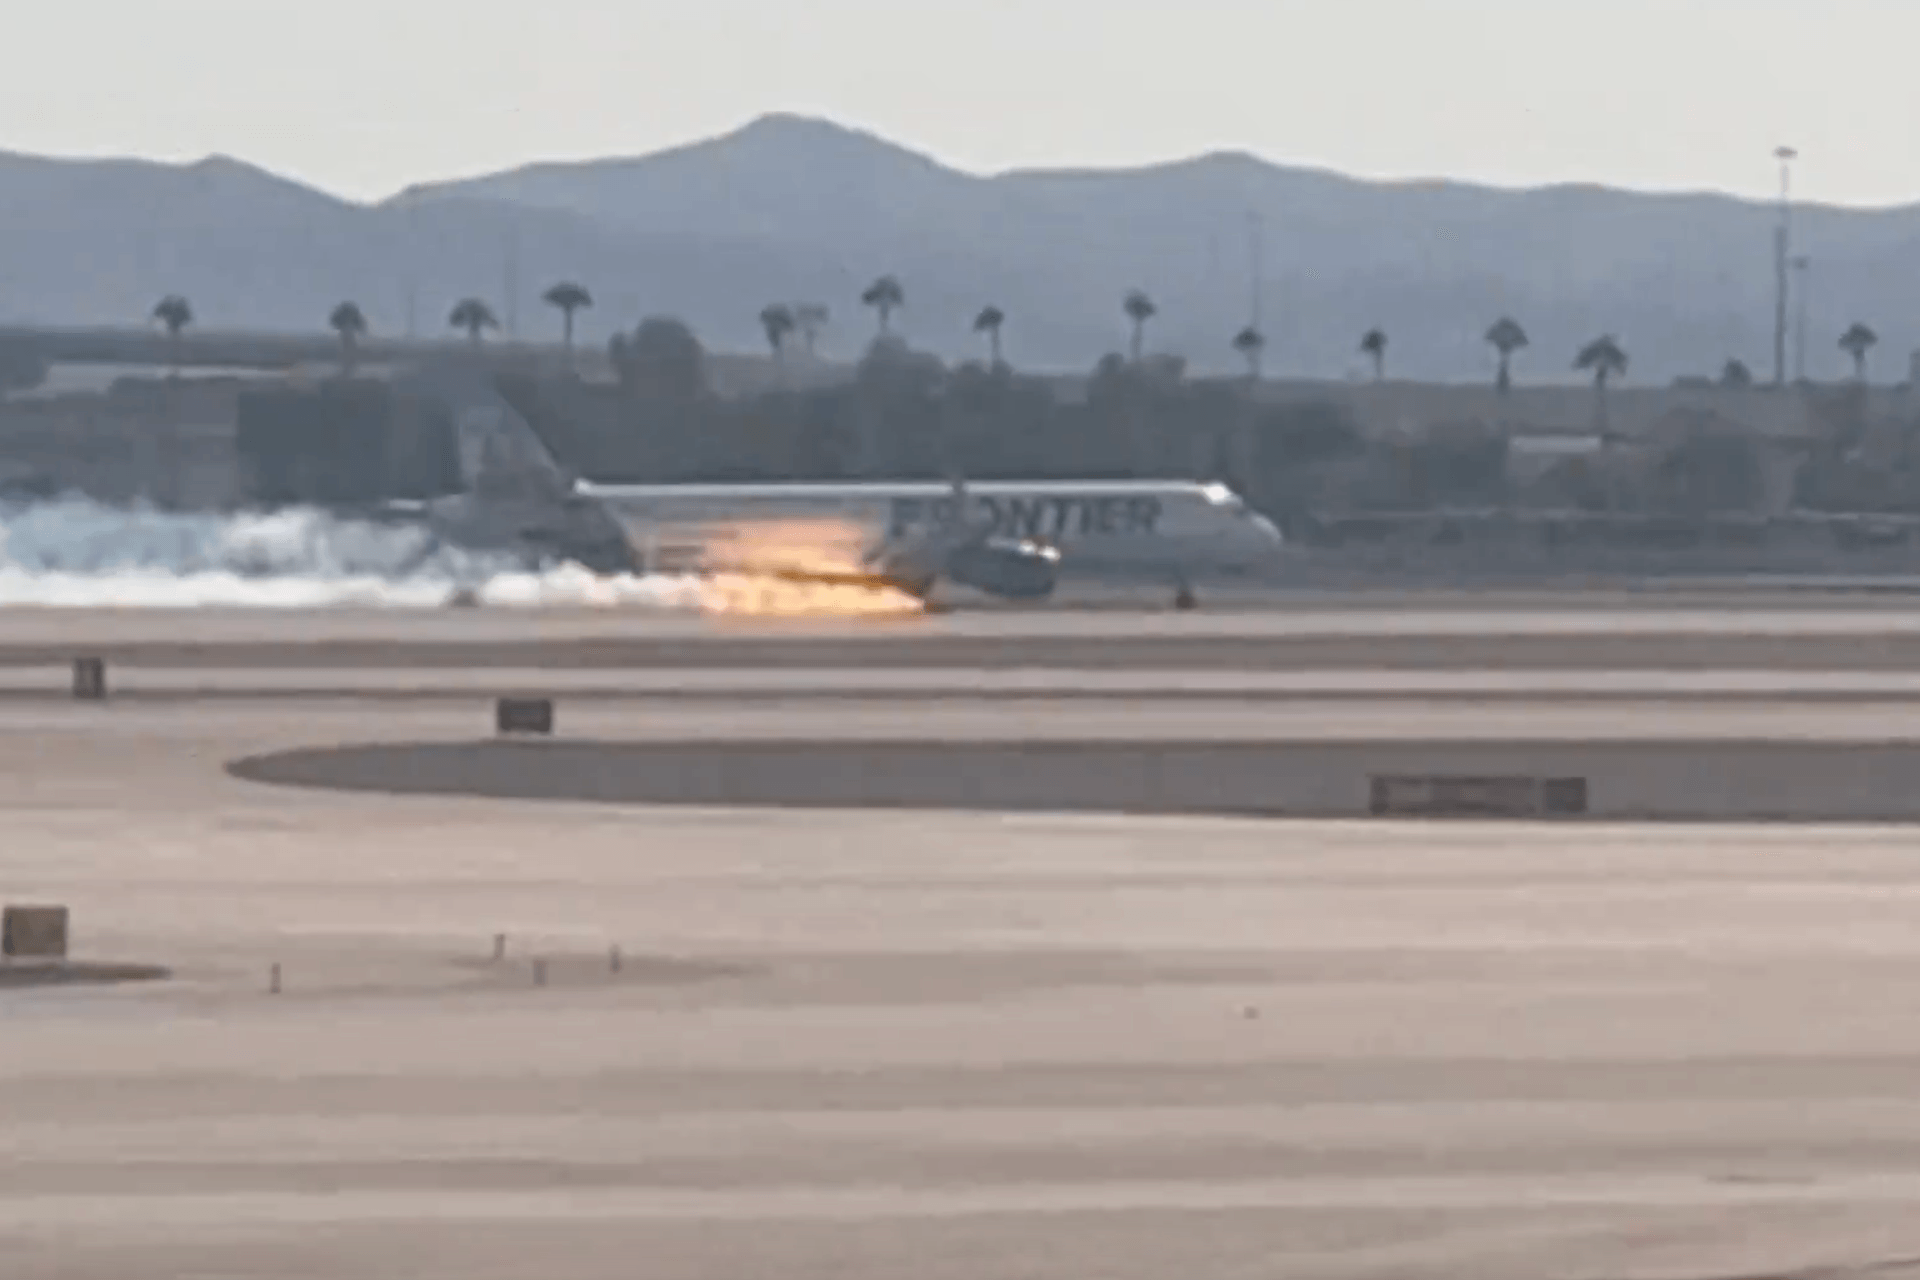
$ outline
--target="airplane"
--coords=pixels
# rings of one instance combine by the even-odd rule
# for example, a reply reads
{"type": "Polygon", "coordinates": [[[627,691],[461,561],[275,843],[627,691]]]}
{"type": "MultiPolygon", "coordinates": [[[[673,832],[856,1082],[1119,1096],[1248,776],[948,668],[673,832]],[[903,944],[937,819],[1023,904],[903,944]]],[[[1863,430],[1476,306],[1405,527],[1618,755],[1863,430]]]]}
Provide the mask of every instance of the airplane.
{"type": "Polygon", "coordinates": [[[1194,608],[1196,578],[1256,571],[1281,557],[1285,542],[1277,528],[1223,484],[1186,480],[1016,481],[865,481],[734,484],[607,484],[576,477],[563,468],[535,431],[485,377],[443,369],[429,376],[427,390],[451,410],[463,493],[423,501],[382,504],[381,518],[423,522],[442,540],[470,548],[494,547],[577,561],[597,572],[749,573],[805,583],[893,588],[927,603],[942,581],[1011,601],[1041,601],[1053,595],[1063,573],[1161,582],[1173,589],[1176,608],[1194,608]]]}
{"type": "Polygon", "coordinates": [[[665,570],[761,571],[799,580],[888,586],[926,600],[942,580],[1006,600],[1036,601],[1051,597],[1063,575],[1156,580],[1173,588],[1176,606],[1192,607],[1195,578],[1257,570],[1280,556],[1284,541],[1272,522],[1252,511],[1227,486],[1189,480],[955,481],[876,481],[819,483],[612,485],[578,481],[573,492],[595,500],[622,526],[647,563],[665,570]],[[781,550],[799,551],[798,561],[782,564],[781,550]]]}

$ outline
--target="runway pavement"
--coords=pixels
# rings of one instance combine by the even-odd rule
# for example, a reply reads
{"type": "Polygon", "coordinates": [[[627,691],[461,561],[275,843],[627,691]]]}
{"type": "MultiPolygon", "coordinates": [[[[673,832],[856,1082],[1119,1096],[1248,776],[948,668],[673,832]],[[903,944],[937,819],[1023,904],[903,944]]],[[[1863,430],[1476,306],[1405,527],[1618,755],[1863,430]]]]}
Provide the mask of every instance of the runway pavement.
{"type": "Polygon", "coordinates": [[[0,613],[0,669],[61,666],[89,654],[116,664],[183,669],[462,668],[672,669],[733,667],[816,669],[959,668],[1002,671],[1033,667],[1134,671],[1354,669],[1439,670],[1920,670],[1920,607],[1785,608],[1767,600],[1731,599],[1721,606],[1634,608],[1628,600],[1547,597],[1475,603],[1471,597],[1377,598],[1366,607],[1307,606],[1259,613],[978,613],[854,619],[701,618],[636,609],[132,610],[11,609],[0,613]]]}
{"type": "MultiPolygon", "coordinates": [[[[690,658],[672,695],[663,673],[508,664],[494,671],[142,669],[124,698],[92,706],[37,694],[0,701],[0,898],[71,904],[80,955],[171,965],[171,982],[0,993],[0,1272],[11,1280],[205,1277],[785,1277],[1078,1280],[1082,1276],[1571,1277],[1897,1274],[1920,1250],[1920,872],[1913,827],[1374,822],[528,801],[270,785],[235,776],[236,763],[360,746],[487,752],[528,785],[592,776],[585,739],[659,751],[694,742],[815,742],[814,785],[847,779],[863,742],[1284,742],[1324,760],[1350,749],[1499,750],[1538,768],[1544,748],[1614,751],[1618,767],[1677,781],[1755,740],[1799,753],[1775,788],[1811,777],[1807,754],[1883,741],[1884,789],[1906,786],[1908,676],[1750,670],[1700,679],[1723,699],[1675,705],[1673,677],[1606,667],[1394,677],[1351,662],[1329,672],[1080,666],[1074,676],[1001,666],[996,688],[967,698],[961,663],[861,676],[849,662],[732,670],[690,658]],[[561,696],[556,742],[490,744],[492,690],[541,679],[561,696]]],[[[246,643],[254,617],[148,639],[246,643]]],[[[6,618],[0,644],[63,643],[56,627],[6,618]]],[[[38,662],[7,673],[6,687],[62,675],[38,662]]]]}
{"type": "MultiPolygon", "coordinates": [[[[111,668],[107,686],[117,702],[350,700],[388,705],[433,702],[472,705],[502,694],[545,696],[591,707],[604,702],[644,702],[649,717],[667,708],[657,704],[696,704],[723,709],[738,704],[783,716],[794,703],[910,707],[926,702],[971,704],[983,708],[1034,702],[1104,705],[1174,703],[1220,715],[1220,704],[1289,704],[1325,710],[1324,704],[1501,707],[1564,710],[1566,704],[1658,703],[1661,709],[1719,706],[1771,712],[1800,706],[1899,708],[1920,698],[1920,671],[1624,669],[1411,670],[1355,669],[1259,670],[1139,670],[1065,667],[860,669],[843,667],[511,668],[179,668],[130,665],[111,668]]],[[[0,668],[0,700],[64,703],[72,698],[72,669],[50,666],[0,668]]]]}

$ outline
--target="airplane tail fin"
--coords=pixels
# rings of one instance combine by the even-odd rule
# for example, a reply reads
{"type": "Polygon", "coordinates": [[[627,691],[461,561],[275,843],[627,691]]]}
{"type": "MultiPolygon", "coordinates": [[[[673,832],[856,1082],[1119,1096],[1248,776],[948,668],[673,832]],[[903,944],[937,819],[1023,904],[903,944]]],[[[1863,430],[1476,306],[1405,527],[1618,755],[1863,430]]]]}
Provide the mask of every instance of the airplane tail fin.
{"type": "Polygon", "coordinates": [[[602,504],[577,495],[575,477],[560,463],[527,419],[502,392],[492,373],[479,362],[444,362],[421,368],[402,379],[403,390],[450,419],[461,493],[435,506],[435,513],[456,539],[475,539],[488,545],[503,541],[547,558],[557,556],[577,562],[597,572],[640,572],[646,567],[619,524],[602,504]]]}
{"type": "Polygon", "coordinates": [[[486,496],[541,497],[558,500],[573,492],[574,477],[558,460],[519,410],[501,392],[489,369],[476,361],[446,361],[418,369],[407,377],[408,390],[443,407],[451,417],[459,477],[465,492],[486,496]]]}

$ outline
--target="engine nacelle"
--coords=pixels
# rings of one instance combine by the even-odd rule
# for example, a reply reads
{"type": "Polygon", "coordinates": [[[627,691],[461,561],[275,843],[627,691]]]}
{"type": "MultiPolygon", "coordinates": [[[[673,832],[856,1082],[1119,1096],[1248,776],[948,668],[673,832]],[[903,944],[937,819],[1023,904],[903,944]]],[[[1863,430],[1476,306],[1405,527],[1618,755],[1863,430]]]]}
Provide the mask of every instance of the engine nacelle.
{"type": "Polygon", "coordinates": [[[955,582],[992,595],[1010,599],[1042,599],[1052,594],[1058,582],[1060,554],[1057,549],[1030,541],[1015,539],[991,539],[956,549],[947,559],[946,575],[955,582]]]}

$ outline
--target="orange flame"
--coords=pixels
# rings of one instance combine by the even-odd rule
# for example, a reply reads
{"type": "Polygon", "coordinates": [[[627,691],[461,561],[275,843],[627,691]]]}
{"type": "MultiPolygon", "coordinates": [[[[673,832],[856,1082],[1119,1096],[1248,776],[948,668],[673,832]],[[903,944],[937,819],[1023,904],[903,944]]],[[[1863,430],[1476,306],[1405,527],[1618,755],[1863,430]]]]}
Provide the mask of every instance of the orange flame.
{"type": "Polygon", "coordinates": [[[768,575],[728,574],[705,578],[699,591],[701,611],[711,614],[738,617],[835,617],[908,616],[923,612],[923,602],[908,594],[883,585],[813,583],[768,575]]]}
{"type": "Polygon", "coordinates": [[[859,579],[868,573],[862,562],[868,535],[853,522],[834,520],[794,520],[708,530],[698,555],[706,571],[699,594],[703,612],[738,617],[837,617],[914,615],[925,611],[921,599],[881,582],[837,581],[833,579],[859,579]]]}

